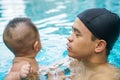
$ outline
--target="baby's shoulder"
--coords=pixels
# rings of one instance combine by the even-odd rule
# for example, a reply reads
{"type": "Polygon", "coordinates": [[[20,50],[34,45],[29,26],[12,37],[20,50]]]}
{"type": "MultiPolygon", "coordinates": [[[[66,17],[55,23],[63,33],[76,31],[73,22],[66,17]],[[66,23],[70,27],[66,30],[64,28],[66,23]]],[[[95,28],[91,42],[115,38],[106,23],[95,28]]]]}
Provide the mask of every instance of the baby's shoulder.
{"type": "Polygon", "coordinates": [[[11,68],[12,71],[19,71],[23,65],[28,64],[29,64],[29,61],[25,61],[21,60],[22,61],[18,60],[14,60],[12,65],[11,68]]]}

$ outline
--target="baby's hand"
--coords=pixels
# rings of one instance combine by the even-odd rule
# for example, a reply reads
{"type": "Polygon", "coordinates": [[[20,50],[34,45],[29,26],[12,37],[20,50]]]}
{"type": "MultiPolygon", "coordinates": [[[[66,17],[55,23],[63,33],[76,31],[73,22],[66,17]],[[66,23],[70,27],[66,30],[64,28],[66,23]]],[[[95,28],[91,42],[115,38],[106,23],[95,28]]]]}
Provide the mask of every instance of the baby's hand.
{"type": "Polygon", "coordinates": [[[28,74],[32,71],[30,64],[27,64],[23,65],[20,71],[20,78],[26,78],[28,74]]]}

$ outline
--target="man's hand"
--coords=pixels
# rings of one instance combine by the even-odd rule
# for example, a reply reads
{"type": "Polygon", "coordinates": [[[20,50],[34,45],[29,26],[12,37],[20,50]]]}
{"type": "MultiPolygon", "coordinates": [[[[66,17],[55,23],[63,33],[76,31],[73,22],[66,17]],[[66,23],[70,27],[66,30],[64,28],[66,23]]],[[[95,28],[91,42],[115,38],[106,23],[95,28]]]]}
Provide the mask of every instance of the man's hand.
{"type": "Polygon", "coordinates": [[[27,77],[28,75],[32,70],[32,69],[29,63],[26,64],[21,67],[20,74],[20,78],[23,79],[27,77]]]}

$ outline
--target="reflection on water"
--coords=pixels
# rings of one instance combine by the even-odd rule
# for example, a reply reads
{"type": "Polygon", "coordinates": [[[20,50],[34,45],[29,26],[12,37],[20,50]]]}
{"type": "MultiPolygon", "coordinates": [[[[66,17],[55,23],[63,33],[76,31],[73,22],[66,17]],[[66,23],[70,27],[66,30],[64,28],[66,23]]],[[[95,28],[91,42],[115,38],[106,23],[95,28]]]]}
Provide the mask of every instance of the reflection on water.
{"type": "MultiPolygon", "coordinates": [[[[57,61],[62,58],[66,57],[67,53],[66,48],[66,44],[67,40],[66,39],[71,31],[71,27],[74,21],[77,14],[82,11],[89,8],[98,7],[103,7],[108,9],[120,15],[120,9],[119,11],[120,5],[120,1],[118,0],[103,0],[105,1],[99,0],[0,0],[0,61],[0,79],[2,80],[7,72],[12,62],[12,60],[14,57],[14,56],[5,46],[2,39],[2,34],[6,24],[7,24],[8,21],[14,17],[19,16],[23,16],[31,18],[32,20],[37,26],[39,30],[42,42],[42,49],[39,53],[36,58],[39,64],[42,65],[48,65],[52,63],[56,60],[57,61]]],[[[109,62],[114,64],[119,67],[120,67],[120,44],[120,38],[115,45],[113,50],[112,50],[110,55],[109,58],[109,62]]]]}
{"type": "Polygon", "coordinates": [[[1,15],[0,20],[8,20],[14,17],[19,16],[25,16],[25,11],[24,13],[25,7],[25,5],[23,0],[15,1],[17,0],[2,0],[0,1],[1,9],[1,15]],[[15,5],[19,5],[20,6],[15,6],[15,5]]]}
{"type": "Polygon", "coordinates": [[[58,80],[59,78],[59,76],[61,76],[65,78],[68,78],[66,77],[70,76],[71,73],[69,64],[71,64],[69,63],[73,61],[73,59],[71,58],[67,57],[65,58],[60,60],[56,62],[55,62],[52,64],[48,66],[41,66],[39,72],[38,73],[40,80],[47,80],[49,75],[50,78],[50,75],[48,74],[51,74],[54,80],[58,80]],[[63,75],[64,73],[64,77],[63,75]],[[58,62],[59,62],[59,63],[58,64],[58,62]]]}

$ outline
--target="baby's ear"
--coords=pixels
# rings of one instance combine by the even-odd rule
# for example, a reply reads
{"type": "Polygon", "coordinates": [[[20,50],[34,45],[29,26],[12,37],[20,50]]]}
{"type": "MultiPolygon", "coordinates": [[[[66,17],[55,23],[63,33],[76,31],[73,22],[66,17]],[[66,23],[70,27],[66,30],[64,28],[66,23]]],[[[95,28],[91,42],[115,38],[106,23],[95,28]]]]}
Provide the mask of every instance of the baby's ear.
{"type": "Polygon", "coordinates": [[[105,40],[98,40],[96,44],[95,51],[96,52],[101,52],[106,48],[106,44],[107,44],[105,40]]]}
{"type": "Polygon", "coordinates": [[[33,47],[35,51],[39,51],[40,49],[39,41],[35,41],[34,46],[33,47]]]}

